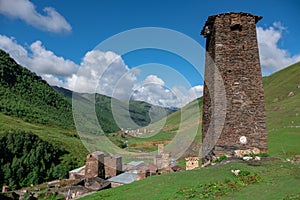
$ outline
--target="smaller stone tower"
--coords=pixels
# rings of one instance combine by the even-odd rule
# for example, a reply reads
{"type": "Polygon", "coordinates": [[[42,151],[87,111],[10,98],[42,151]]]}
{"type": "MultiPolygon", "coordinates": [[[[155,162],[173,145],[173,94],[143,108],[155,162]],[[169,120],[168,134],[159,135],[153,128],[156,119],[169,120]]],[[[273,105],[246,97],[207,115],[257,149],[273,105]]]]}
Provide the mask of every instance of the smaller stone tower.
{"type": "Polygon", "coordinates": [[[158,154],[154,156],[154,164],[160,169],[168,167],[170,164],[171,157],[171,153],[169,152],[165,152],[164,149],[164,144],[158,144],[158,154]]]}
{"type": "Polygon", "coordinates": [[[158,144],[158,155],[161,155],[164,151],[164,144],[158,144]]]}
{"type": "Polygon", "coordinates": [[[94,178],[92,177],[97,177],[104,178],[104,153],[99,151],[96,151],[92,153],[87,155],[86,160],[85,177],[85,179],[94,178]]]}
{"type": "Polygon", "coordinates": [[[122,172],[122,157],[118,155],[112,155],[104,158],[105,168],[105,177],[106,179],[109,178],[116,176],[122,172]]]}
{"type": "Polygon", "coordinates": [[[162,156],[162,164],[161,168],[165,168],[169,166],[170,166],[170,161],[171,157],[170,152],[163,152],[161,156],[162,156]]]}

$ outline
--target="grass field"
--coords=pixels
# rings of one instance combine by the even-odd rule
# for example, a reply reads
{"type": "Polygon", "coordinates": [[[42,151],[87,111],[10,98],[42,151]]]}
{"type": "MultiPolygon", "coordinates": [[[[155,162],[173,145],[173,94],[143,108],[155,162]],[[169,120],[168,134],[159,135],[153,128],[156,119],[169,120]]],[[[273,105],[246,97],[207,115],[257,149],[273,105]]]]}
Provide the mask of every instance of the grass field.
{"type": "MultiPolygon", "coordinates": [[[[162,199],[200,199],[200,185],[207,185],[211,184],[210,192],[214,192],[214,188],[222,190],[222,186],[218,188],[218,185],[235,180],[236,178],[231,172],[232,169],[240,169],[255,174],[259,177],[258,183],[254,183],[247,186],[242,186],[222,195],[216,196],[220,199],[247,199],[251,200],[264,199],[277,200],[289,197],[296,199],[300,199],[300,165],[281,161],[267,161],[263,162],[260,162],[258,166],[250,166],[245,163],[232,163],[218,167],[212,166],[196,170],[180,172],[158,176],[149,177],[149,178],[116,188],[107,190],[104,190],[82,198],[82,200],[97,200],[101,199],[110,200],[141,199],[147,200],[162,199]],[[183,194],[182,192],[184,188],[185,192],[183,194]],[[192,193],[196,196],[190,195],[192,193]]],[[[212,195],[209,199],[214,198],[212,195]]]]}

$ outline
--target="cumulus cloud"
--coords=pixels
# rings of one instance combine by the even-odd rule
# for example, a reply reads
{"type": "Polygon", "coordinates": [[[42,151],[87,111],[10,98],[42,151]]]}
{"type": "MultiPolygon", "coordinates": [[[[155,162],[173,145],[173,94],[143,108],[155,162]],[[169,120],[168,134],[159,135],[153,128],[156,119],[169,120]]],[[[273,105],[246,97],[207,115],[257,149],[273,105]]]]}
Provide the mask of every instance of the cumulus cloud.
{"type": "Polygon", "coordinates": [[[278,42],[282,39],[282,33],[287,29],[278,22],[274,22],[272,26],[269,27],[264,29],[263,27],[257,27],[258,43],[259,47],[260,59],[262,67],[262,70],[264,75],[268,75],[292,64],[300,61],[300,54],[292,56],[287,50],[283,49],[278,46],[278,42]]]}
{"type": "Polygon", "coordinates": [[[160,78],[155,75],[149,75],[149,77],[148,75],[144,81],[143,80],[143,85],[153,84],[155,85],[162,86],[162,88],[165,84],[165,82],[160,78]]]}
{"type": "Polygon", "coordinates": [[[28,50],[22,46],[18,44],[16,40],[0,34],[0,48],[4,50],[9,53],[11,57],[12,57],[20,64],[25,67],[26,67],[43,77],[47,77],[47,80],[50,80],[50,77],[68,77],[77,72],[79,66],[70,60],[60,57],[56,55],[51,51],[45,49],[42,45],[41,41],[37,41],[31,44],[28,50]]]}
{"type": "Polygon", "coordinates": [[[194,86],[188,90],[184,87],[176,87],[168,88],[163,80],[155,75],[148,75],[142,83],[134,85],[134,93],[133,91],[132,99],[141,101],[145,101],[150,103],[154,105],[157,105],[165,107],[181,107],[185,105],[193,100],[202,96],[203,92],[203,86],[194,86]]]}
{"type": "Polygon", "coordinates": [[[121,95],[129,93],[128,89],[132,88],[133,83],[136,79],[135,74],[131,73],[129,69],[120,56],[110,51],[104,52],[97,50],[93,50],[86,53],[81,64],[78,73],[73,75],[71,78],[67,79],[66,84],[68,84],[68,87],[78,92],[87,92],[91,93],[95,92],[110,96],[114,96],[120,98],[124,97],[121,95]]]}
{"type": "Polygon", "coordinates": [[[78,67],[75,63],[69,60],[62,57],[56,56],[52,51],[46,50],[44,46],[43,47],[41,41],[36,41],[30,45],[30,49],[32,53],[31,59],[28,59],[28,63],[26,64],[34,71],[39,73],[37,74],[49,74],[58,76],[62,77],[66,77],[76,72],[78,67]]]}
{"type": "Polygon", "coordinates": [[[196,86],[195,86],[189,89],[188,91],[188,95],[191,100],[192,98],[192,100],[200,97],[203,96],[203,87],[204,89],[203,85],[198,85],[196,86]]]}
{"type": "Polygon", "coordinates": [[[47,80],[47,83],[53,86],[64,86],[64,81],[55,76],[54,76],[50,74],[44,74],[40,76],[43,78],[46,82],[47,80]]]}
{"type": "Polygon", "coordinates": [[[54,8],[50,7],[46,7],[43,9],[44,13],[44,15],[37,12],[33,3],[28,0],[0,0],[0,13],[6,16],[14,18],[18,18],[35,27],[42,30],[58,33],[59,32],[70,32],[72,28],[71,27],[71,26],[62,15],[59,14],[54,8]]]}
{"type": "Polygon", "coordinates": [[[12,37],[10,38],[4,35],[0,35],[0,48],[4,50],[8,53],[9,53],[11,57],[15,59],[18,63],[24,65],[22,66],[26,66],[28,59],[28,54],[26,49],[17,43],[17,41],[12,37]]]}

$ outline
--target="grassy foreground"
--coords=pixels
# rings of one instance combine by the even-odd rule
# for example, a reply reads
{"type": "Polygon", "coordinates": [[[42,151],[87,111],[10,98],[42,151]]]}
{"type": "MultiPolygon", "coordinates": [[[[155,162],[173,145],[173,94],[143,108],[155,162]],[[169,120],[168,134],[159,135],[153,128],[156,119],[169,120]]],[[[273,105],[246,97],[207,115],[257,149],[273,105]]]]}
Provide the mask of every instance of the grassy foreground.
{"type": "Polygon", "coordinates": [[[159,199],[201,199],[201,191],[203,194],[203,187],[208,186],[206,190],[208,199],[216,198],[221,199],[247,199],[251,200],[264,199],[300,199],[300,164],[292,164],[288,162],[278,161],[264,161],[266,162],[261,162],[256,166],[251,166],[245,163],[238,163],[236,162],[221,166],[213,166],[192,171],[187,171],[150,177],[146,179],[139,181],[113,189],[106,190],[81,198],[83,200],[96,200],[100,199],[111,200],[140,199],[148,200],[159,199]],[[232,169],[238,169],[249,172],[256,175],[259,177],[256,183],[245,185],[232,186],[232,190],[225,187],[226,183],[238,183],[234,182],[237,178],[231,172],[232,169]]]}

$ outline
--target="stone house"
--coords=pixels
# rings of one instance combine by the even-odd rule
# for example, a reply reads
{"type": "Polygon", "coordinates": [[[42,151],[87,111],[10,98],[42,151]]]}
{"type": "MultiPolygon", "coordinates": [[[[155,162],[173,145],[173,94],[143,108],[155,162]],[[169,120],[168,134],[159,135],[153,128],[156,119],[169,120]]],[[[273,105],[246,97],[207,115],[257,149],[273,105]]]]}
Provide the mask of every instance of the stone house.
{"type": "Polygon", "coordinates": [[[137,175],[138,174],[129,172],[125,172],[123,173],[118,175],[107,180],[111,183],[111,186],[112,188],[117,187],[122,185],[131,183],[137,180],[137,175]]]}
{"type": "Polygon", "coordinates": [[[185,156],[186,164],[186,170],[192,170],[199,167],[199,158],[200,157],[191,155],[186,157],[185,156]]]}
{"type": "Polygon", "coordinates": [[[74,169],[70,171],[69,172],[69,179],[83,179],[85,176],[85,165],[79,168],[75,169],[74,169]]]}

